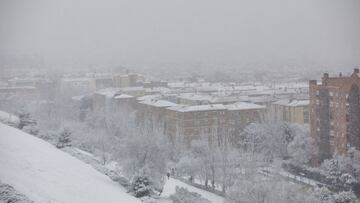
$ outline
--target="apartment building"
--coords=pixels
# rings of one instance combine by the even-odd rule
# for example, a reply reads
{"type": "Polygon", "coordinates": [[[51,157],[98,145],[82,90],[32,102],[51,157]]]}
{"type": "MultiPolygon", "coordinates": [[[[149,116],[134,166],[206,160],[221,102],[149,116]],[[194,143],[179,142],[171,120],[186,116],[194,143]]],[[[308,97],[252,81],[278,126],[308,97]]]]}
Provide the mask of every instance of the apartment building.
{"type": "Polygon", "coordinates": [[[207,139],[211,142],[214,142],[220,144],[226,140],[235,144],[238,136],[243,128],[247,125],[254,122],[260,122],[267,107],[244,102],[238,102],[231,104],[214,104],[190,106],[180,105],[167,108],[166,115],[166,134],[169,135],[172,140],[179,139],[189,144],[193,139],[207,139]]]}
{"type": "Polygon", "coordinates": [[[226,128],[226,107],[221,104],[215,104],[213,105],[202,105],[190,106],[180,105],[172,107],[167,108],[166,115],[166,129],[165,131],[172,141],[178,140],[190,144],[193,139],[209,139],[214,141],[214,139],[219,140],[221,132],[226,128]]]}
{"type": "Polygon", "coordinates": [[[131,87],[136,86],[137,81],[138,77],[138,75],[136,74],[125,74],[123,75],[116,75],[113,77],[113,81],[114,87],[120,88],[127,87],[131,87]]]}
{"type": "Polygon", "coordinates": [[[310,123],[311,135],[315,143],[317,148],[313,158],[314,164],[320,164],[324,159],[331,158],[336,153],[341,154],[345,154],[350,147],[355,147],[356,149],[360,149],[360,92],[359,88],[360,84],[360,78],[359,69],[354,69],[354,72],[349,76],[344,76],[340,73],[337,77],[330,77],[328,73],[324,73],[320,84],[315,80],[309,81],[310,93],[310,123]]]}
{"type": "Polygon", "coordinates": [[[274,120],[301,124],[309,124],[309,118],[310,120],[309,111],[309,100],[300,100],[284,99],[278,101],[271,104],[271,115],[274,120]]]}

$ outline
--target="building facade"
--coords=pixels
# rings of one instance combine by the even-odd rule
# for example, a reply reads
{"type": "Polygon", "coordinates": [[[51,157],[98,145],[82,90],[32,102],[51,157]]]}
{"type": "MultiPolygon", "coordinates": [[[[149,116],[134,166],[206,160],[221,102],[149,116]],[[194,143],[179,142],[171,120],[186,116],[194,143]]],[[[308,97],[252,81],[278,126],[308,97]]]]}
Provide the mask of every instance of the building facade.
{"type": "Polygon", "coordinates": [[[280,100],[271,104],[271,115],[274,120],[278,121],[282,121],[292,123],[303,124],[309,124],[309,118],[310,120],[309,111],[309,100],[299,100],[283,99],[285,100],[280,100]]]}
{"type": "Polygon", "coordinates": [[[247,125],[251,123],[261,122],[266,109],[264,106],[243,102],[237,102],[229,105],[217,104],[190,106],[185,106],[181,105],[167,108],[166,115],[166,134],[173,140],[180,140],[190,144],[191,141],[195,139],[207,139],[211,142],[221,145],[225,140],[235,145],[237,141],[237,138],[243,128],[247,125]]]}
{"type": "Polygon", "coordinates": [[[343,76],[340,74],[336,77],[329,77],[329,74],[325,73],[320,84],[318,84],[316,80],[312,80],[309,82],[310,110],[310,125],[311,135],[315,144],[316,148],[313,159],[314,164],[319,164],[325,159],[331,158],[335,153],[340,154],[346,154],[349,147],[354,147],[359,150],[360,146],[360,78],[359,69],[355,69],[351,76],[343,76]]]}

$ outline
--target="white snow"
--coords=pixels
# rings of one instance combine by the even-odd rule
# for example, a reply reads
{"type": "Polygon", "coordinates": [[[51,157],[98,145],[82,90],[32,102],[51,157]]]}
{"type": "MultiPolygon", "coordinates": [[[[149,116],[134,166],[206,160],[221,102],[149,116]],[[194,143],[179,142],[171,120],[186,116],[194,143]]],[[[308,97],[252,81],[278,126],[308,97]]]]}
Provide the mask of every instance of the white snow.
{"type": "Polygon", "coordinates": [[[309,104],[309,100],[295,100],[283,99],[285,100],[280,100],[276,102],[272,103],[275,104],[280,105],[293,107],[302,106],[308,106],[309,104]]]}
{"type": "Polygon", "coordinates": [[[119,91],[121,89],[117,88],[104,88],[106,89],[102,89],[95,92],[97,94],[102,95],[106,97],[111,98],[115,96],[119,91]]]}
{"type": "Polygon", "coordinates": [[[0,122],[8,123],[12,123],[17,124],[19,123],[19,118],[15,115],[2,111],[0,111],[0,122]]]}
{"type": "Polygon", "coordinates": [[[227,109],[228,110],[232,111],[233,110],[245,110],[260,109],[264,109],[267,107],[251,103],[245,102],[236,102],[238,103],[228,104],[230,105],[225,105],[227,109]]]}
{"type": "Polygon", "coordinates": [[[25,133],[19,130],[0,123],[0,180],[4,183],[11,185],[19,192],[25,195],[30,199],[36,202],[63,202],[92,203],[105,202],[109,203],[116,202],[133,203],[141,201],[126,193],[124,189],[119,184],[112,181],[106,176],[98,172],[90,166],[62,151],[57,149],[50,144],[40,139],[25,133]]]}
{"type": "Polygon", "coordinates": [[[128,99],[133,98],[133,96],[125,94],[121,94],[113,97],[115,98],[113,99],[128,99]]]}
{"type": "Polygon", "coordinates": [[[156,107],[170,107],[177,106],[178,104],[165,100],[145,100],[138,103],[143,104],[156,107]]]}
{"type": "Polygon", "coordinates": [[[181,181],[176,179],[170,178],[171,179],[166,179],[166,181],[164,186],[163,191],[161,194],[162,197],[168,197],[173,194],[175,194],[175,192],[176,186],[184,188],[186,188],[188,191],[193,192],[200,194],[203,198],[207,199],[213,203],[220,203],[224,202],[224,198],[220,196],[210,192],[200,189],[185,183],[181,181]]]}
{"type": "Polygon", "coordinates": [[[221,104],[214,104],[210,105],[204,105],[188,106],[182,105],[167,108],[167,109],[180,112],[186,112],[203,111],[207,111],[222,110],[226,110],[225,106],[221,104]]]}

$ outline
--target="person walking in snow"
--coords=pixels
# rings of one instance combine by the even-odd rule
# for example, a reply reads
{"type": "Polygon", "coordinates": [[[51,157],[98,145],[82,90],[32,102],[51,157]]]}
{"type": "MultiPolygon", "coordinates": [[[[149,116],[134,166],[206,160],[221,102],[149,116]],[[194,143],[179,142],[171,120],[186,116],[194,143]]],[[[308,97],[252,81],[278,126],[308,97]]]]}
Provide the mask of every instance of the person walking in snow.
{"type": "Polygon", "coordinates": [[[169,180],[170,177],[170,172],[167,172],[167,176],[169,180]]]}

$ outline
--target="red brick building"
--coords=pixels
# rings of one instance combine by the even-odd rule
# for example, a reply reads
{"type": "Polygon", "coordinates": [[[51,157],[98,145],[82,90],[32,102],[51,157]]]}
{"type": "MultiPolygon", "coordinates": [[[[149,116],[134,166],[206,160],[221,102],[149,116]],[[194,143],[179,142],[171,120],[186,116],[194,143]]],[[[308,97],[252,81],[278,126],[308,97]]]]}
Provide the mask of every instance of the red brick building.
{"type": "Polygon", "coordinates": [[[236,144],[236,138],[244,127],[250,123],[261,122],[263,116],[266,110],[265,106],[262,106],[250,103],[241,102],[226,105],[220,104],[201,105],[191,106],[187,106],[181,105],[167,108],[166,115],[166,134],[169,135],[172,140],[179,139],[189,144],[193,139],[207,139],[211,142],[214,142],[220,145],[225,139],[234,144],[236,144]]]}
{"type": "Polygon", "coordinates": [[[359,69],[355,69],[351,76],[343,76],[340,74],[336,77],[329,77],[329,74],[325,73],[322,78],[321,84],[318,84],[316,80],[312,80],[309,82],[310,110],[310,125],[311,135],[315,144],[316,148],[313,159],[314,164],[320,164],[324,159],[331,158],[336,153],[341,154],[345,154],[350,147],[354,147],[360,150],[360,78],[359,69]]]}

